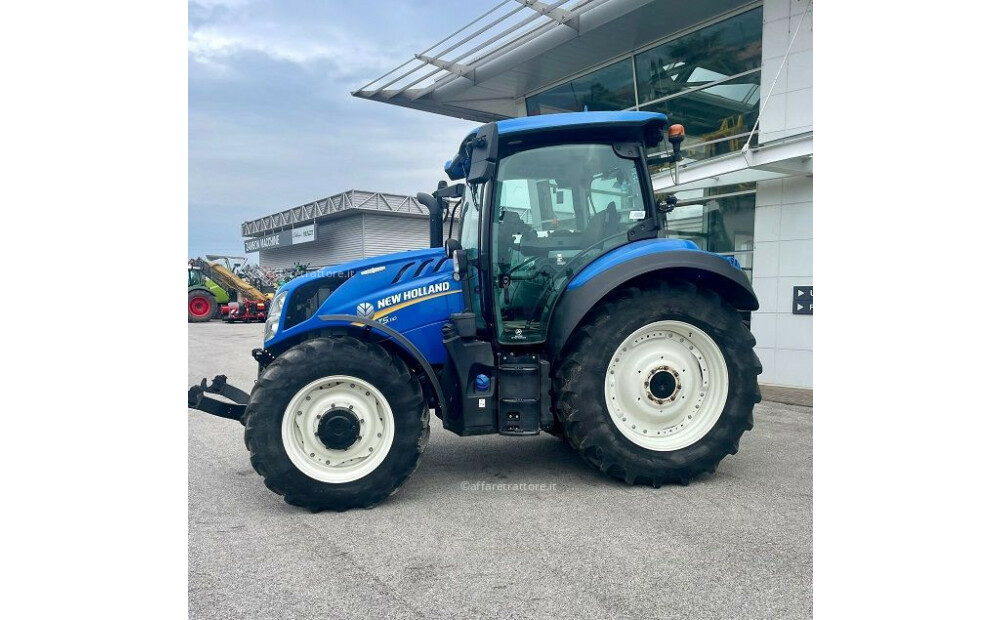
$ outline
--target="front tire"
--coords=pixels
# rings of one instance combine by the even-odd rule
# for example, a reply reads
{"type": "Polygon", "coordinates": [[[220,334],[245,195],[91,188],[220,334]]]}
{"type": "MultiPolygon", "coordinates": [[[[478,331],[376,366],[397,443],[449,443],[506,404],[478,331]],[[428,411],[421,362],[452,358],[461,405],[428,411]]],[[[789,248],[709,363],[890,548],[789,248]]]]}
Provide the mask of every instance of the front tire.
{"type": "Polygon", "coordinates": [[[429,435],[429,418],[421,387],[402,360],[375,344],[366,343],[348,335],[329,338],[317,338],[295,346],[274,360],[261,374],[251,394],[245,417],[245,442],[251,454],[251,464],[264,479],[265,485],[290,504],[316,510],[343,510],[373,506],[395,492],[416,468],[429,435]]]}
{"type": "Polygon", "coordinates": [[[737,452],[741,435],[753,427],[752,410],[761,397],[756,379],[762,368],[753,350],[755,341],[736,311],[712,291],[679,281],[658,283],[645,292],[630,287],[591,310],[567,345],[556,372],[557,410],[567,440],[591,466],[630,484],[644,484],[656,487],[669,482],[685,484],[700,473],[713,472],[724,457],[737,452]]]}

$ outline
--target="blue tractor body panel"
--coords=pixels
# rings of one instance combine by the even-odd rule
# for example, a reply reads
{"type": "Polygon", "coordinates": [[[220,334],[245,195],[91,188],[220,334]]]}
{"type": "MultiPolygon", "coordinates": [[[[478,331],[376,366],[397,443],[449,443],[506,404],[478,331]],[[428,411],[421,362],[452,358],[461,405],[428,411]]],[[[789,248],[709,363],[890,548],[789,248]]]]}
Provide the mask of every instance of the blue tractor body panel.
{"type": "Polygon", "coordinates": [[[703,253],[694,242],[688,240],[670,239],[661,239],[657,238],[636,242],[620,246],[596,259],[581,270],[568,284],[567,289],[571,290],[581,287],[598,275],[621,264],[640,257],[665,252],[696,252],[703,253]]]}
{"type": "Polygon", "coordinates": [[[440,328],[451,314],[462,310],[461,283],[454,280],[452,262],[447,259],[443,248],[432,248],[385,255],[324,268],[299,277],[287,283],[277,291],[276,296],[287,292],[290,298],[295,290],[319,278],[341,276],[349,278],[331,293],[312,316],[300,323],[286,329],[282,315],[277,334],[265,343],[266,348],[278,347],[285,341],[315,330],[331,327],[331,322],[322,317],[333,315],[361,316],[386,325],[405,336],[424,356],[430,364],[442,364],[446,359],[440,328]]]}

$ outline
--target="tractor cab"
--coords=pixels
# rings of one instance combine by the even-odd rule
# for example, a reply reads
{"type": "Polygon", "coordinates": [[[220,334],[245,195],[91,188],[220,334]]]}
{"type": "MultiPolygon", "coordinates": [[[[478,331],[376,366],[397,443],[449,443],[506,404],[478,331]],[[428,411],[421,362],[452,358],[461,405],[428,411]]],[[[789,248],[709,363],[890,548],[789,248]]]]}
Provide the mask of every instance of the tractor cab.
{"type": "Polygon", "coordinates": [[[526,345],[544,343],[554,303],[569,279],[595,259],[629,242],[656,237],[654,196],[646,164],[646,147],[657,143],[667,120],[663,114],[625,112],[564,114],[499,121],[469,135],[446,169],[451,176],[466,176],[459,241],[450,246],[458,255],[468,282],[477,293],[470,309],[476,313],[480,328],[489,329],[499,344],[526,345]]]}
{"type": "MultiPolygon", "coordinates": [[[[627,244],[658,237],[657,211],[646,161],[646,149],[660,141],[668,119],[662,114],[639,112],[596,112],[519,118],[489,124],[469,134],[445,169],[450,178],[464,182],[438,190],[437,195],[462,195],[460,234],[444,244],[465,292],[465,311],[455,315],[445,329],[445,345],[449,352],[443,384],[451,397],[442,417],[445,427],[462,435],[486,433],[535,434],[559,424],[552,414],[550,365],[560,346],[549,335],[554,328],[560,340],[572,329],[563,319],[573,318],[565,290],[594,261],[627,244]]],[[[696,249],[689,241],[665,241],[673,248],[696,249]]],[[[591,305],[598,300],[588,298],[580,301],[591,305]]]]}

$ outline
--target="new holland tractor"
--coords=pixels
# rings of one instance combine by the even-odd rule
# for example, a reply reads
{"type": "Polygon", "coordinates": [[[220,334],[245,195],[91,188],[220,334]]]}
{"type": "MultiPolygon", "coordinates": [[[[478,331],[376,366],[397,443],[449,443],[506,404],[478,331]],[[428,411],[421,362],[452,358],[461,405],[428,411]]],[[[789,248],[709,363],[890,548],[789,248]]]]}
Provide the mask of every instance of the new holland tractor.
{"type": "Polygon", "coordinates": [[[663,238],[666,215],[677,201],[671,196],[656,202],[647,165],[647,149],[661,142],[665,131],[674,150],[667,158],[679,161],[683,127],[668,124],[665,115],[645,112],[587,112],[518,118],[489,123],[466,136],[444,170],[456,184],[417,197],[430,210],[431,248],[354,261],[301,276],[278,289],[265,324],[263,346],[252,352],[260,371],[250,395],[228,384],[223,374],[190,388],[189,407],[242,422],[251,462],[267,487],[292,504],[315,510],[370,507],[394,493],[415,470],[429,437],[429,410],[440,418],[445,429],[462,436],[490,434],[525,437],[544,431],[561,437],[592,466],[631,485],[686,484],[737,451],[741,435],[752,427],[752,409],[761,400],[756,376],[762,371],[741,313],[759,307],[754,293],[737,260],[701,250],[690,241],[663,238]],[[442,214],[452,202],[462,210],[457,239],[442,240],[442,214]]]}

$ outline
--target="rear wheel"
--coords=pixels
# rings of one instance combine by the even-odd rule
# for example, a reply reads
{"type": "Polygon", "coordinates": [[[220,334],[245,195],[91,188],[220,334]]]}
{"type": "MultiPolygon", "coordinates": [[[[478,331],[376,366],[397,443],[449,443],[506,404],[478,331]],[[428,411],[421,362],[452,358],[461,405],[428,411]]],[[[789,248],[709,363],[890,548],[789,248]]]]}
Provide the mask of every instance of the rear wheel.
{"type": "Polygon", "coordinates": [[[660,283],[646,293],[632,287],[592,310],[568,344],[556,376],[559,397],[557,409],[567,440],[593,467],[632,484],[658,485],[668,482],[686,483],[697,474],[712,472],[727,454],[736,454],[742,433],[752,428],[752,408],[760,399],[756,377],[762,369],[753,351],[754,339],[742,322],[739,313],[710,290],[700,289],[686,282],[660,283]]]}
{"type": "Polygon", "coordinates": [[[189,293],[189,322],[205,322],[210,320],[215,314],[217,309],[217,305],[213,296],[204,291],[195,290],[189,293]]]}
{"type": "Polygon", "coordinates": [[[350,336],[312,339],[283,353],[261,373],[250,399],[245,417],[245,442],[251,453],[251,462],[269,489],[285,497],[288,503],[316,510],[340,510],[372,506],[392,494],[416,468],[429,434],[428,412],[420,385],[403,362],[375,344],[368,344],[350,336]]]}

